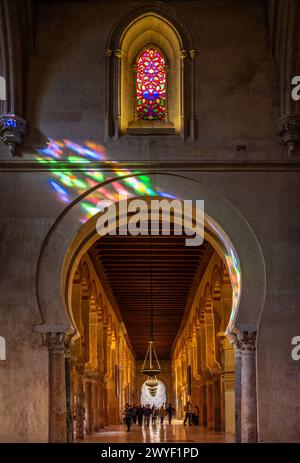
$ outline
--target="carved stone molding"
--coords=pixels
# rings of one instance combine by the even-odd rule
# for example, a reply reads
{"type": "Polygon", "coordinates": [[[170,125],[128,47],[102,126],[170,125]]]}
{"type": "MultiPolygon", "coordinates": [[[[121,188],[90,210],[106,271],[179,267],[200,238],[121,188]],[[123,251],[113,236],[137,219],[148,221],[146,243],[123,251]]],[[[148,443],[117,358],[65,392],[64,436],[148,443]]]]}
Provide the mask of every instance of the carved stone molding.
{"type": "Polygon", "coordinates": [[[296,152],[296,148],[300,143],[300,115],[289,115],[281,117],[278,121],[277,128],[277,132],[281,139],[282,143],[288,147],[288,153],[290,157],[294,156],[296,152]]]}
{"type": "Polygon", "coordinates": [[[23,138],[27,131],[27,122],[23,118],[19,117],[14,114],[3,114],[0,118],[0,143],[3,143],[7,145],[12,155],[15,155],[16,151],[16,145],[21,143],[23,138]]]}
{"type": "Polygon", "coordinates": [[[180,56],[179,54],[180,59],[184,59],[186,58],[188,54],[186,50],[181,50],[180,52],[180,56]]]}
{"type": "Polygon", "coordinates": [[[117,49],[114,51],[114,55],[118,58],[121,58],[123,55],[123,53],[121,49],[117,49]]]}
{"type": "Polygon", "coordinates": [[[197,51],[193,49],[194,50],[190,50],[189,53],[191,59],[195,59],[197,56],[197,51]]]}

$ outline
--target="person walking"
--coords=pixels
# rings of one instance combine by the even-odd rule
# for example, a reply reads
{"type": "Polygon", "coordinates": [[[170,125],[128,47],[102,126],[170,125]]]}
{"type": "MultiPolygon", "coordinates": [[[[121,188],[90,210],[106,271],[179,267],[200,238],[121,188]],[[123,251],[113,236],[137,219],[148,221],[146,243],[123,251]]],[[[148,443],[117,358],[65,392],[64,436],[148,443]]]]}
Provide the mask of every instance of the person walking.
{"type": "Polygon", "coordinates": [[[192,420],[193,424],[197,426],[199,425],[199,415],[200,411],[198,406],[196,405],[194,408],[194,410],[192,416],[193,419],[192,420]]]}
{"type": "Polygon", "coordinates": [[[186,422],[188,421],[190,427],[191,423],[192,413],[192,405],[190,401],[188,401],[185,406],[184,409],[185,413],[184,426],[186,426],[186,422]]]}
{"type": "Polygon", "coordinates": [[[159,407],[159,411],[158,413],[160,418],[160,422],[162,426],[163,425],[165,414],[166,416],[166,410],[164,406],[165,405],[161,405],[160,409],[159,407]]]}
{"type": "Polygon", "coordinates": [[[130,430],[132,419],[132,411],[133,411],[132,407],[128,404],[126,404],[124,410],[123,414],[124,416],[124,420],[127,427],[127,432],[130,432],[130,430]]]}
{"type": "Polygon", "coordinates": [[[140,404],[140,405],[137,410],[137,414],[138,424],[140,426],[142,426],[143,422],[144,411],[144,407],[140,404]]]}
{"type": "Polygon", "coordinates": [[[158,412],[156,408],[154,406],[152,409],[152,424],[156,425],[157,415],[158,417],[158,412]]]}
{"type": "Polygon", "coordinates": [[[152,410],[151,409],[149,403],[145,408],[144,412],[145,420],[145,425],[148,426],[149,426],[150,422],[150,418],[152,410]]]}
{"type": "Polygon", "coordinates": [[[137,419],[137,405],[135,404],[132,409],[132,424],[134,424],[135,426],[137,419]]]}
{"type": "Polygon", "coordinates": [[[169,425],[171,425],[173,416],[175,412],[175,408],[173,407],[171,403],[170,402],[167,408],[166,407],[166,412],[168,415],[169,425]]]}

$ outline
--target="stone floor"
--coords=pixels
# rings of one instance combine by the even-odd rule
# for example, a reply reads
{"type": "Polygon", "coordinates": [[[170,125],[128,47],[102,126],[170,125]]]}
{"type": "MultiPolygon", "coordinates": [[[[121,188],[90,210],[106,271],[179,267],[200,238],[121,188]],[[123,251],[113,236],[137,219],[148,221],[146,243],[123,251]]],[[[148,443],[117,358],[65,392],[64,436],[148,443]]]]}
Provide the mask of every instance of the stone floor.
{"type": "Polygon", "coordinates": [[[212,443],[217,443],[234,442],[234,436],[230,435],[230,434],[211,432],[197,426],[183,426],[182,422],[174,420],[173,425],[164,424],[162,427],[160,424],[152,425],[148,427],[144,426],[133,425],[130,432],[126,432],[126,427],[123,425],[112,425],[99,432],[86,437],[82,442],[89,443],[136,443],[140,442],[145,443],[158,443],[162,442],[175,443],[183,442],[212,443]]]}

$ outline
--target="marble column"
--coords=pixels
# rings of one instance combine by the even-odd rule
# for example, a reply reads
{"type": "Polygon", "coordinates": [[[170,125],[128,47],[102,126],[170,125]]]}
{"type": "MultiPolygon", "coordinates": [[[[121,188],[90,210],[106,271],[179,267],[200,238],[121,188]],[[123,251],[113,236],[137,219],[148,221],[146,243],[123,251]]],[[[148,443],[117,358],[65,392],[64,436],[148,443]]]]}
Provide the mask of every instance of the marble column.
{"type": "Polygon", "coordinates": [[[72,397],[72,380],[71,375],[72,371],[71,350],[71,339],[67,338],[65,345],[65,371],[66,393],[66,420],[67,438],[67,442],[73,442],[73,420],[72,397]]]}
{"type": "Polygon", "coordinates": [[[257,442],[257,405],[256,382],[256,332],[242,331],[238,334],[238,339],[241,344],[241,442],[252,443],[257,442]]]}
{"type": "Polygon", "coordinates": [[[86,433],[88,434],[92,434],[93,428],[93,418],[92,397],[92,382],[89,378],[85,381],[86,399],[86,433]]]}
{"type": "Polygon", "coordinates": [[[76,439],[84,439],[84,417],[85,413],[84,398],[84,385],[83,378],[84,368],[84,364],[76,364],[77,382],[77,390],[75,407],[76,413],[76,439]]]}
{"type": "Polygon", "coordinates": [[[238,341],[234,344],[235,360],[235,430],[236,442],[239,443],[241,442],[241,356],[242,352],[240,346],[240,342],[238,341]]]}
{"type": "Polygon", "coordinates": [[[64,333],[58,332],[46,333],[46,342],[49,349],[49,443],[65,443],[67,439],[66,426],[66,394],[65,371],[65,338],[64,333]]]}

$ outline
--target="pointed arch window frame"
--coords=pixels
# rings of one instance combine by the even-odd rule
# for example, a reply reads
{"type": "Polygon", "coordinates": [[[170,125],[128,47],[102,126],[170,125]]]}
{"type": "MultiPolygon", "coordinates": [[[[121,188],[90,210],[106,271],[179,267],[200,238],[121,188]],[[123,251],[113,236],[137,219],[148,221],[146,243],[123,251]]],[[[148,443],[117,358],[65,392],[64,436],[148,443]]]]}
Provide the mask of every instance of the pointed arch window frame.
{"type": "Polygon", "coordinates": [[[179,122],[178,134],[182,140],[189,139],[195,140],[197,137],[197,118],[195,112],[195,60],[197,53],[191,31],[183,18],[175,9],[161,3],[149,0],[140,2],[122,14],[115,23],[112,28],[107,39],[105,52],[106,58],[106,106],[105,129],[105,139],[107,143],[111,139],[118,139],[127,133],[122,127],[121,123],[123,115],[121,105],[121,75],[122,61],[124,61],[124,54],[122,48],[122,42],[129,29],[139,21],[148,16],[152,16],[160,19],[168,27],[173,30],[177,38],[179,49],[175,59],[178,60],[180,71],[180,87],[179,91],[180,105],[178,118],[179,122]]]}

